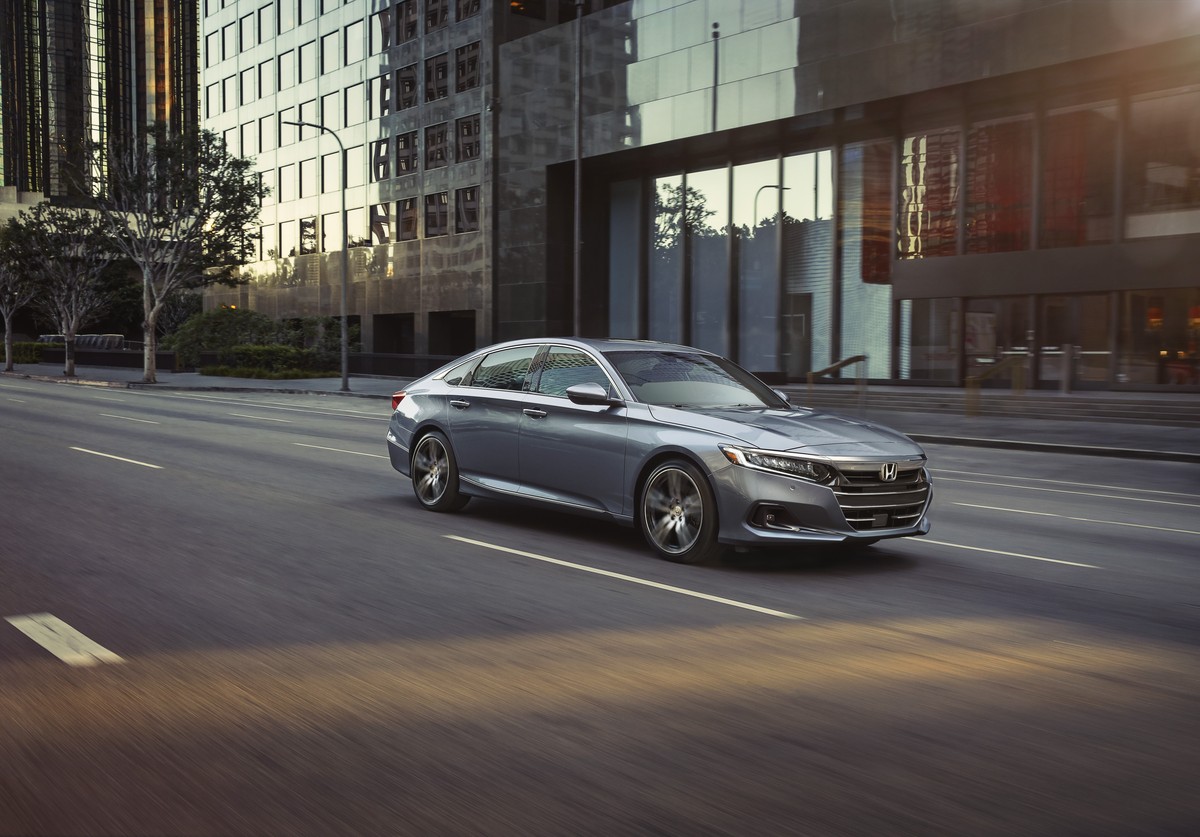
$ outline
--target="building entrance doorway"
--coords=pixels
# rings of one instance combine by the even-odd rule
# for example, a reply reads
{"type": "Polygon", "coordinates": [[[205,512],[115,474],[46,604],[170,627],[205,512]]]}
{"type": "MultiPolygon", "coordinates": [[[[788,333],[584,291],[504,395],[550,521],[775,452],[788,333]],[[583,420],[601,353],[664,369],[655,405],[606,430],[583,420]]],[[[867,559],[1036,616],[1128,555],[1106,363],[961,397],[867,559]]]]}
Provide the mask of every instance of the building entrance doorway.
{"type": "Polygon", "coordinates": [[[1112,350],[1112,334],[1109,297],[1106,293],[1069,296],[1045,296],[1038,299],[1038,370],[1037,379],[1039,388],[1106,389],[1109,385],[1112,350]]]}

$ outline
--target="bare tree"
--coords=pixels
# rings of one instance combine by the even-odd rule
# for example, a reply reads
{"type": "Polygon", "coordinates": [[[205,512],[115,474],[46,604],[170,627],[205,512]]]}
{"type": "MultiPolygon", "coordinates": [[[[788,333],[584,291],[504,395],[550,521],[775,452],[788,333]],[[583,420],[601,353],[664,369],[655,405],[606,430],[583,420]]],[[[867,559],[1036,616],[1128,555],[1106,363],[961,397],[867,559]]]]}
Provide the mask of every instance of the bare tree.
{"type": "Polygon", "coordinates": [[[15,313],[30,304],[38,290],[37,275],[28,267],[30,255],[24,228],[11,218],[0,230],[0,310],[4,323],[5,372],[12,372],[14,367],[14,341],[12,324],[15,313]]]}
{"type": "Polygon", "coordinates": [[[175,296],[216,283],[237,284],[236,268],[254,255],[260,203],[266,192],[249,159],[231,156],[221,138],[209,131],[172,134],[158,124],[127,144],[107,149],[108,183],[104,193],[97,196],[96,205],[113,238],[117,249],[141,270],[143,295],[144,382],[156,382],[156,356],[159,318],[175,296]]]}
{"type": "Polygon", "coordinates": [[[65,340],[64,375],[75,376],[75,339],[80,328],[97,318],[107,309],[112,292],[104,277],[105,271],[115,258],[104,224],[96,213],[77,207],[56,207],[42,202],[19,214],[17,222],[24,230],[30,250],[36,255],[27,263],[39,277],[39,288],[33,304],[53,322],[65,340]]]}

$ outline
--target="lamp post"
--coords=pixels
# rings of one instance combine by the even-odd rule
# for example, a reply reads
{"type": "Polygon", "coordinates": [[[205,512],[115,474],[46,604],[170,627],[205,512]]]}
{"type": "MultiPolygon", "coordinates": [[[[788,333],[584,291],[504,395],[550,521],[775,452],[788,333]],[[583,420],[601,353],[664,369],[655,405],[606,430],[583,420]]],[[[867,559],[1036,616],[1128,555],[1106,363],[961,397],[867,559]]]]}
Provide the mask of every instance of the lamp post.
{"type": "Polygon", "coordinates": [[[345,166],[346,162],[344,145],[336,133],[331,129],[319,123],[303,121],[285,121],[284,124],[313,128],[331,135],[337,143],[339,149],[340,177],[340,209],[341,245],[340,320],[341,392],[350,392],[348,369],[349,348],[347,315],[348,297],[348,273],[347,269],[348,249],[348,241],[345,204],[345,166]]]}
{"type": "Polygon", "coordinates": [[[584,0],[575,0],[575,73],[574,96],[574,206],[573,293],[573,334],[577,337],[582,336],[582,177],[582,52],[583,46],[582,33],[584,10],[584,0]]]}
{"type": "Polygon", "coordinates": [[[752,223],[751,229],[752,231],[758,226],[757,203],[759,196],[763,190],[768,188],[777,189],[782,192],[790,189],[790,187],[786,187],[779,184],[763,184],[756,192],[754,197],[752,223]]]}

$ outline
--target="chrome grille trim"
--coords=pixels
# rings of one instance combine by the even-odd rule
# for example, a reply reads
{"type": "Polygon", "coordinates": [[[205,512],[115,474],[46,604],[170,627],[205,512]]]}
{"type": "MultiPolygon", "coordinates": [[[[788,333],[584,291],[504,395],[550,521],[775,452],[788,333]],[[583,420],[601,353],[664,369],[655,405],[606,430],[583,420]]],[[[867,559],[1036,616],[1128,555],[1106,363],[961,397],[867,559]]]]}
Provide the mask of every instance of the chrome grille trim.
{"type": "Polygon", "coordinates": [[[884,483],[879,474],[880,462],[838,463],[837,481],[831,486],[847,523],[858,531],[905,528],[918,524],[927,509],[931,495],[930,486],[924,463],[900,462],[896,480],[884,483]]]}

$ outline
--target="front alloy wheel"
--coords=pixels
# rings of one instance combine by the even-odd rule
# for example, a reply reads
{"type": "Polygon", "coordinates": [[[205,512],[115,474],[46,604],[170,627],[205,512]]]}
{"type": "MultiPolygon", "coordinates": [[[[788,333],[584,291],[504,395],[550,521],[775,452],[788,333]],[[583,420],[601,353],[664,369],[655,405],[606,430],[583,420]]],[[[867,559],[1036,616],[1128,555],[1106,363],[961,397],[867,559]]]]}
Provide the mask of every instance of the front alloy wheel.
{"type": "Polygon", "coordinates": [[[413,451],[410,471],[414,492],[417,498],[427,509],[438,512],[458,510],[465,506],[469,498],[459,493],[457,464],[447,438],[438,432],[432,431],[419,440],[413,451]]]}
{"type": "Polygon", "coordinates": [[[674,562],[692,564],[715,559],[722,551],[716,540],[717,523],[715,499],[706,479],[694,465],[684,461],[671,461],[658,466],[646,480],[641,497],[639,520],[645,539],[659,556],[674,562]]]}

